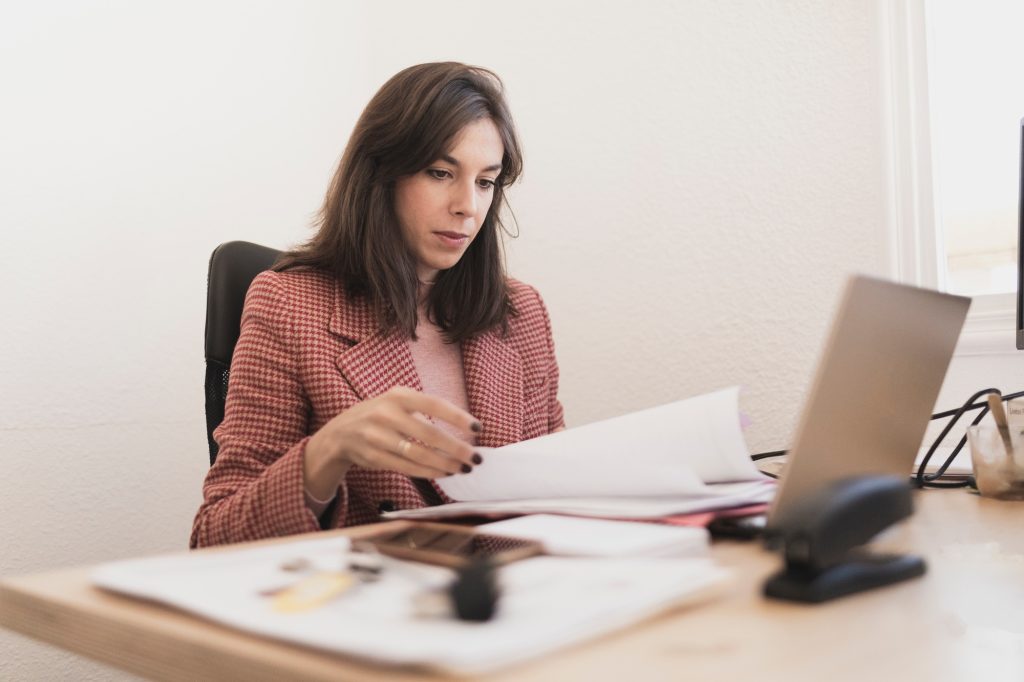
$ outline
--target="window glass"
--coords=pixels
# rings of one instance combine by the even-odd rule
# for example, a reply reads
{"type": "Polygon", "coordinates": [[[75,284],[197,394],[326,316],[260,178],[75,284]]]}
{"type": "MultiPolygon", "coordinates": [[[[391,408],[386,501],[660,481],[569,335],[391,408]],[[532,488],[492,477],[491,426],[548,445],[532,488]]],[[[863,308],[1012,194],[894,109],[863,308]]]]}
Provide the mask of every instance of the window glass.
{"type": "Polygon", "coordinates": [[[946,290],[967,295],[1007,293],[1017,291],[1017,222],[1021,143],[1019,122],[1024,115],[1024,3],[1016,0],[926,0],[929,103],[936,218],[940,244],[945,250],[946,290]]]}

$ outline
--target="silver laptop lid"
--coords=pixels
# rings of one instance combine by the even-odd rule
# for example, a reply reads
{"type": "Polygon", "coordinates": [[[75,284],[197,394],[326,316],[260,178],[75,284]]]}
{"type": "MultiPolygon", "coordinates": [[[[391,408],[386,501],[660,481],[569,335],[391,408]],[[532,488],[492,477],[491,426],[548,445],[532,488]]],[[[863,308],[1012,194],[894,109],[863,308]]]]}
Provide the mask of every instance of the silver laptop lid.
{"type": "Polygon", "coordinates": [[[782,473],[782,481],[768,516],[768,527],[784,524],[787,512],[798,500],[840,479],[869,474],[909,476],[970,304],[970,299],[856,275],[848,281],[782,473]]]}

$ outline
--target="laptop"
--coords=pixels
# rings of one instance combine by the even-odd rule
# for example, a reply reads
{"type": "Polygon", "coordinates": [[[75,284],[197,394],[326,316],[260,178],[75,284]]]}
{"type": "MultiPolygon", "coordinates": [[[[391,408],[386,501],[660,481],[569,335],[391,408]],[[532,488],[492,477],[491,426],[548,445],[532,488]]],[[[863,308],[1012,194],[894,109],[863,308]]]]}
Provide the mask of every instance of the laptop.
{"type": "MultiPolygon", "coordinates": [[[[851,277],[846,286],[782,472],[780,485],[767,516],[767,528],[781,527],[793,508],[803,499],[837,481],[862,475],[888,474],[904,477],[911,471],[968,310],[971,299],[858,275],[851,277]]],[[[746,535],[765,523],[749,520],[746,535]]]]}

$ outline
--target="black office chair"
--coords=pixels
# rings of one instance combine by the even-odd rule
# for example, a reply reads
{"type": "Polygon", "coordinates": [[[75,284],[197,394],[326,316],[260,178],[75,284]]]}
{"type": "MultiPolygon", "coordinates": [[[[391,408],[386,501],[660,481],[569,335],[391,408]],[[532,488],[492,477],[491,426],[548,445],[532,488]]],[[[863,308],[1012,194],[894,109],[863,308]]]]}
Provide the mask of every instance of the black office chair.
{"type": "Polygon", "coordinates": [[[242,241],[233,241],[219,245],[211,255],[208,273],[208,289],[205,340],[206,373],[205,378],[205,405],[210,461],[212,467],[218,453],[218,446],[213,437],[213,432],[223,419],[232,355],[239,336],[242,311],[247,289],[257,274],[271,267],[281,252],[264,246],[242,241]]]}

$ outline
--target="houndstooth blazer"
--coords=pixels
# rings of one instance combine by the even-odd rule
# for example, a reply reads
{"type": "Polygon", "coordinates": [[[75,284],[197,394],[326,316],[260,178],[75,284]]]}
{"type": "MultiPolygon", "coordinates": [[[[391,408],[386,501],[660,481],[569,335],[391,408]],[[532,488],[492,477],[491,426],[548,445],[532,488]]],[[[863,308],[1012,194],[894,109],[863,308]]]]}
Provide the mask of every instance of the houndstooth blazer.
{"type": "MultiPolygon", "coordinates": [[[[397,334],[381,335],[373,311],[360,300],[349,300],[335,279],[324,273],[308,270],[261,273],[252,283],[246,297],[239,340],[234,351],[224,420],[213,435],[221,449],[204,482],[204,500],[195,517],[190,545],[194,547],[237,542],[319,530],[320,522],[304,503],[303,452],[309,437],[340,412],[398,385],[423,390],[407,343],[397,334]]],[[[497,330],[482,334],[461,345],[469,410],[484,426],[476,441],[482,446],[499,446],[547,434],[564,425],[562,408],[557,398],[558,375],[548,314],[538,293],[527,285],[510,279],[511,301],[518,314],[510,319],[510,333],[504,338],[497,330]]],[[[378,522],[381,510],[424,507],[425,501],[410,478],[396,472],[369,470],[353,466],[340,489],[329,528],[378,522]]]]}

